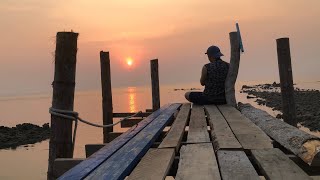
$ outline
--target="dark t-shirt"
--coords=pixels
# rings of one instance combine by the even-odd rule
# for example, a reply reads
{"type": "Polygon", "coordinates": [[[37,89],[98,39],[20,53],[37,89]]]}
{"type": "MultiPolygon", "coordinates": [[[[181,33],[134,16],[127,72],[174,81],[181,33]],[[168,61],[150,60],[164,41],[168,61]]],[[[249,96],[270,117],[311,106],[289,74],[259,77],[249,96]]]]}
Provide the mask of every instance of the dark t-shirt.
{"type": "Polygon", "coordinates": [[[205,88],[203,94],[208,97],[208,98],[213,100],[220,99],[225,99],[225,81],[228,73],[229,67],[229,63],[226,62],[221,60],[216,60],[214,61],[209,63],[205,65],[205,66],[207,70],[207,76],[205,82],[205,88]]]}

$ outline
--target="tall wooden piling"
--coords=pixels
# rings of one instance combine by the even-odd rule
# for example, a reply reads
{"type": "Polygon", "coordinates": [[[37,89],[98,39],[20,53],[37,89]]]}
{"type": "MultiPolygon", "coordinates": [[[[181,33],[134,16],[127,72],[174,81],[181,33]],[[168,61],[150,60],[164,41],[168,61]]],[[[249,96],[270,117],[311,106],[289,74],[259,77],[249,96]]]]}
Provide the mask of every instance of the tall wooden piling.
{"type": "Polygon", "coordinates": [[[294,91],[293,82],[292,71],[291,60],[290,49],[289,38],[281,38],[276,40],[277,44],[278,63],[279,67],[280,82],[281,86],[282,101],[283,117],[284,121],[291,125],[296,126],[297,126],[296,113],[294,97],[294,91]]]}
{"type": "MultiPolygon", "coordinates": [[[[76,69],[76,65],[77,43],[78,33],[70,32],[58,32],[56,38],[55,65],[54,80],[52,84],[53,88],[52,108],[64,110],[69,110],[73,111],[74,103],[75,77],[76,69]]],[[[53,177],[53,163],[56,158],[73,158],[72,129],[72,124],[73,122],[69,119],[67,119],[53,115],[51,115],[51,135],[49,145],[49,158],[47,179],[54,179],[58,177],[53,177]]]]}
{"type": "MultiPolygon", "coordinates": [[[[111,80],[111,76],[109,52],[105,52],[101,51],[100,54],[101,75],[102,95],[103,118],[103,124],[105,125],[114,123],[113,122],[113,110],[112,95],[111,80]]],[[[108,128],[103,128],[103,142],[105,143],[110,142],[110,132],[113,132],[113,127],[106,127],[108,128]]]]}
{"type": "Polygon", "coordinates": [[[160,107],[160,97],[159,82],[159,78],[158,63],[158,59],[155,59],[150,61],[151,76],[152,90],[152,101],[153,111],[155,111],[159,109],[160,107]]]}
{"type": "Polygon", "coordinates": [[[235,84],[237,79],[240,61],[240,42],[237,32],[230,32],[229,35],[230,39],[231,51],[231,55],[229,69],[225,84],[225,92],[226,100],[227,104],[232,106],[235,107],[237,106],[237,103],[235,95],[235,84]]]}

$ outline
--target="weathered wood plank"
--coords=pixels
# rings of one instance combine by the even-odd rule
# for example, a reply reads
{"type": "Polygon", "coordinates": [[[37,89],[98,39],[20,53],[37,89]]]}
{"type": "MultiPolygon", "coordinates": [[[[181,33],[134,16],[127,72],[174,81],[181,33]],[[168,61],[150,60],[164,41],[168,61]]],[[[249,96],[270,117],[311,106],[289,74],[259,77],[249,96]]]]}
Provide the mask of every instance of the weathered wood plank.
{"type": "Polygon", "coordinates": [[[108,144],[86,144],[85,147],[86,157],[89,157],[90,156],[102,148],[108,144]]]}
{"type": "MultiPolygon", "coordinates": [[[[121,118],[131,116],[137,113],[113,113],[113,117],[116,118],[121,118]]],[[[146,117],[152,114],[152,112],[143,112],[139,114],[135,117],[146,117]]]]}
{"type": "Polygon", "coordinates": [[[246,155],[243,151],[234,151],[220,150],[217,152],[217,156],[221,174],[222,179],[225,180],[231,180],[235,179],[240,180],[260,180],[259,175],[258,175],[250,161],[246,155]]]}
{"type": "Polygon", "coordinates": [[[276,148],[271,149],[251,150],[254,159],[258,165],[261,169],[267,179],[295,179],[299,180],[312,179],[301,169],[283,153],[283,152],[276,148]]]}
{"type": "Polygon", "coordinates": [[[219,105],[218,107],[219,109],[222,113],[236,137],[244,149],[258,149],[273,148],[273,146],[269,137],[257,126],[251,121],[241,114],[238,110],[233,107],[226,105],[219,105]]]}
{"type": "Polygon", "coordinates": [[[204,180],[221,179],[220,176],[218,165],[216,161],[215,155],[212,144],[210,143],[202,143],[200,144],[189,144],[181,147],[180,153],[180,157],[179,166],[177,171],[176,180],[193,180],[195,179],[200,180],[204,180]]]}
{"type": "Polygon", "coordinates": [[[249,104],[239,104],[239,108],[243,114],[258,126],[266,133],[277,142],[292,152],[303,160],[303,161],[312,166],[320,166],[320,138],[307,133],[297,128],[275,118],[270,115],[265,111],[258,109],[254,107],[249,104]]]}
{"type": "Polygon", "coordinates": [[[190,105],[189,103],[183,105],[180,110],[179,113],[170,129],[169,133],[167,135],[163,140],[159,146],[158,148],[175,148],[177,152],[179,150],[182,139],[189,116],[190,112],[190,105]]]}
{"type": "Polygon", "coordinates": [[[149,150],[132,172],[127,180],[161,180],[165,179],[166,176],[170,168],[175,156],[175,152],[174,148],[171,148],[167,149],[149,149],[149,150]]]}
{"type": "Polygon", "coordinates": [[[160,134],[163,129],[164,129],[166,125],[171,119],[176,110],[180,107],[180,104],[174,104],[167,109],[163,112],[155,119],[135,136],[131,140],[104,162],[84,179],[115,179],[113,180],[120,179],[124,179],[128,175],[151,146],[155,140],[160,134]]]}
{"type": "Polygon", "coordinates": [[[206,105],[205,108],[206,113],[209,119],[208,121],[211,128],[211,135],[214,147],[216,151],[220,149],[241,149],[242,147],[241,145],[236,138],[225,119],[216,106],[217,105],[206,105]]]}
{"type": "Polygon", "coordinates": [[[195,143],[210,142],[210,139],[209,134],[207,128],[207,124],[205,115],[204,111],[203,106],[193,104],[193,106],[191,112],[189,126],[189,130],[187,138],[187,142],[190,143],[195,143]]]}
{"type": "Polygon", "coordinates": [[[113,141],[109,143],[104,147],[100,150],[73,168],[68,171],[64,174],[58,179],[63,179],[67,180],[72,179],[82,179],[85,177],[102,163],[118,150],[143,129],[163,112],[167,110],[172,105],[168,104],[156,111],[149,116],[141,122],[131,128],[113,141]]]}
{"type": "Polygon", "coordinates": [[[126,128],[131,127],[137,124],[143,120],[142,118],[132,118],[125,120],[120,123],[121,124],[121,128],[126,128]]]}
{"type": "Polygon", "coordinates": [[[53,173],[54,177],[58,177],[60,176],[75,166],[80,163],[85,159],[83,158],[57,158],[59,159],[55,159],[53,166],[53,173]]]}

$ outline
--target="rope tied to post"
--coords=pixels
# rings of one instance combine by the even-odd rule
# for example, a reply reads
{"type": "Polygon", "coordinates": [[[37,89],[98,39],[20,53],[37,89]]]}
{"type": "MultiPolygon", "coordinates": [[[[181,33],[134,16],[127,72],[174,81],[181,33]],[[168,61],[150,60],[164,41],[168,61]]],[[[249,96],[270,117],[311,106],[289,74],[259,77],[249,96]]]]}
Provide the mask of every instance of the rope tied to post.
{"type": "Polygon", "coordinates": [[[112,127],[122,122],[123,121],[133,117],[135,117],[142,113],[142,111],[140,111],[130,116],[125,117],[119,121],[115,123],[111,124],[103,125],[96,124],[83,119],[79,117],[79,113],[74,111],[58,109],[52,107],[50,108],[49,109],[49,113],[56,116],[75,121],[75,125],[73,135],[72,146],[74,152],[74,148],[76,137],[77,128],[78,124],[78,120],[81,122],[91,126],[103,128],[112,127]]]}

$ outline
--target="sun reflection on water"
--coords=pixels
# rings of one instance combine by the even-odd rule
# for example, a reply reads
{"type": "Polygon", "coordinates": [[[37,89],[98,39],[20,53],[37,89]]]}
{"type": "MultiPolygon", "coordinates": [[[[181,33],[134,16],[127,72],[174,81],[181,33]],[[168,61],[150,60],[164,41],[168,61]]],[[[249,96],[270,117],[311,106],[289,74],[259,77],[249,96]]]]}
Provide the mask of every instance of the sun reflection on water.
{"type": "Polygon", "coordinates": [[[129,110],[131,112],[136,112],[136,88],[134,87],[128,87],[128,94],[129,110]]]}

